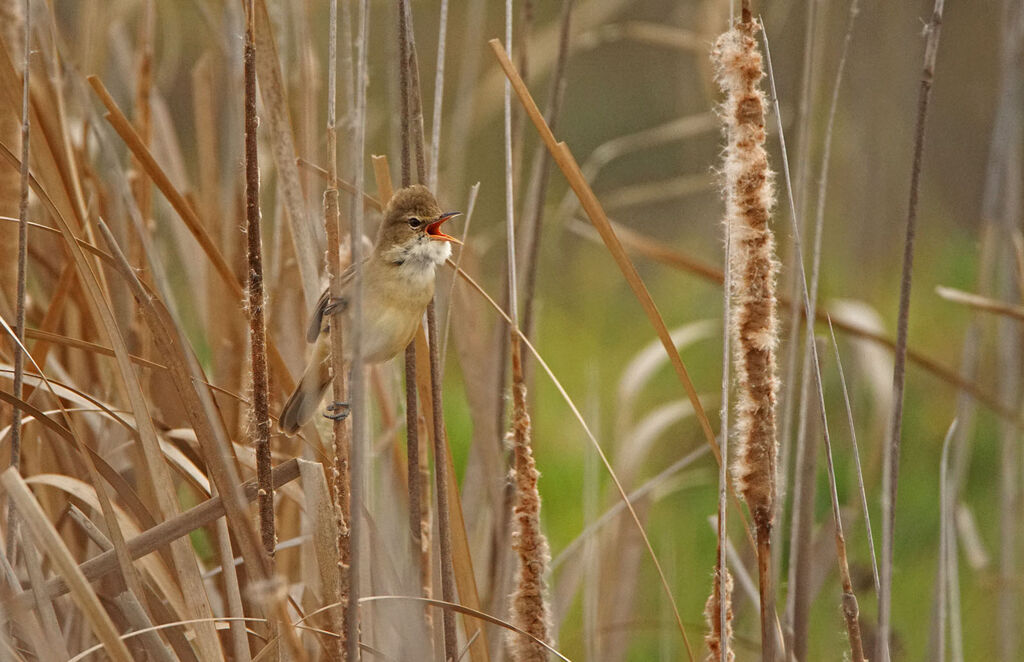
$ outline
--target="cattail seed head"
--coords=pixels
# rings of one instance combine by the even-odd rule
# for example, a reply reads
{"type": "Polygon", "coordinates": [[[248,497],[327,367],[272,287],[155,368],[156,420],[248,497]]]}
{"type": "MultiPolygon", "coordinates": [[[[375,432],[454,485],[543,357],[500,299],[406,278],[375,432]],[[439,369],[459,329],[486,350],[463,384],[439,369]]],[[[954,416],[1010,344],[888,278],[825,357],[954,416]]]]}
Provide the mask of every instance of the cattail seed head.
{"type": "Polygon", "coordinates": [[[719,110],[727,139],[722,172],[727,224],[733,247],[730,258],[732,309],[731,330],[735,355],[738,391],[736,435],[739,449],[732,470],[735,481],[759,528],[770,527],[774,507],[777,445],[775,411],[778,385],[775,352],[778,339],[776,316],[775,282],[778,267],[774,253],[774,241],[769,222],[774,200],[773,174],[769,167],[765,148],[765,95],[759,87],[764,74],[756,39],[761,24],[752,20],[739,23],[717,39],[712,55],[715,64],[716,80],[727,97],[719,110]]]}

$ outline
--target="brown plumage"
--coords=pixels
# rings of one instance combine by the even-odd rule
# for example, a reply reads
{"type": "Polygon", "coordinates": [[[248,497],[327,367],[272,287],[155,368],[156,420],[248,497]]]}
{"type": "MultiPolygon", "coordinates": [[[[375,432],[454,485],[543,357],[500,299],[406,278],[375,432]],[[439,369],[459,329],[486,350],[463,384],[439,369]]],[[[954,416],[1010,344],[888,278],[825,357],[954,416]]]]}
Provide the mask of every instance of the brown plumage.
{"type": "MultiPolygon", "coordinates": [[[[394,357],[411,341],[434,292],[436,267],[444,262],[451,253],[450,242],[456,240],[440,231],[441,224],[459,212],[442,212],[434,197],[426,187],[415,185],[397,191],[386,206],[374,250],[362,263],[363,286],[361,336],[363,360],[367,363],[379,363],[394,357]]],[[[314,353],[298,385],[283,407],[279,421],[279,429],[292,435],[315,414],[330,382],[330,345],[326,331],[331,321],[341,319],[344,337],[350,337],[352,319],[348,304],[355,271],[351,266],[342,276],[344,290],[341,297],[333,300],[326,290],[313,311],[307,333],[307,340],[315,345],[314,353]]],[[[351,343],[345,343],[345,363],[351,362],[351,343]]]]}

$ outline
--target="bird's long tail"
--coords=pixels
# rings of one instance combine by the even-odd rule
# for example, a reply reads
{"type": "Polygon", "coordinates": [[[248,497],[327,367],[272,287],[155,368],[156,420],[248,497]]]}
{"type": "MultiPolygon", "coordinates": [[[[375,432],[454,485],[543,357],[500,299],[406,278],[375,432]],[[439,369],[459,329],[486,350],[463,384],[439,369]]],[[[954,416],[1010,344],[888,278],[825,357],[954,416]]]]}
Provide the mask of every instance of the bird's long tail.
{"type": "Polygon", "coordinates": [[[295,434],[301,426],[310,421],[319,408],[325,393],[331,382],[330,371],[329,344],[324,336],[316,343],[314,354],[299,383],[284,405],[278,423],[279,429],[287,434],[295,434]]]}

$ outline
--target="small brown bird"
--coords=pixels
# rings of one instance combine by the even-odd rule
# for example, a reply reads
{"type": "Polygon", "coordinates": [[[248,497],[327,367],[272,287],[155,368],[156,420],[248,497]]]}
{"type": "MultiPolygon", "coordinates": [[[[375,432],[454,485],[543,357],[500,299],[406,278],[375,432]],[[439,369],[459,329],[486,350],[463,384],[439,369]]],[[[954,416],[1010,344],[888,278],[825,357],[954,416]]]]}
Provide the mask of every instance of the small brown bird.
{"type": "MultiPolygon", "coordinates": [[[[363,289],[361,331],[363,360],[367,363],[379,363],[394,357],[411,342],[434,292],[436,267],[444,262],[451,254],[450,242],[457,241],[440,230],[441,224],[461,212],[442,212],[431,192],[425,186],[415,185],[397,191],[386,205],[374,249],[362,264],[363,289]]],[[[330,320],[341,318],[344,337],[349,337],[352,322],[348,307],[355,270],[351,267],[341,275],[344,290],[340,298],[331,298],[329,289],[321,296],[313,312],[307,332],[307,340],[315,345],[314,354],[295,390],[284,405],[279,420],[279,429],[288,434],[293,434],[314,416],[330,383],[330,343],[327,331],[330,320]]],[[[345,343],[345,363],[351,363],[351,344],[345,343]]],[[[347,407],[331,405],[330,410],[347,407]]]]}

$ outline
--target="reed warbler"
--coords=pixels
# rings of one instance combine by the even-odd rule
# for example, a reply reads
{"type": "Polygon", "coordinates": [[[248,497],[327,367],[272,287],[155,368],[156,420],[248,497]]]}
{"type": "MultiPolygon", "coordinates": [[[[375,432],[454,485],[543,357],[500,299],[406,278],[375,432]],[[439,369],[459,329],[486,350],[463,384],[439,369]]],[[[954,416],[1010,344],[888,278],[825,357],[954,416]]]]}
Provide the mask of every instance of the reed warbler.
{"type": "MultiPolygon", "coordinates": [[[[425,186],[415,185],[396,191],[383,211],[383,218],[372,253],[362,263],[362,317],[360,327],[362,343],[362,360],[367,364],[387,361],[399,353],[411,342],[434,293],[436,268],[450,256],[453,238],[441,231],[441,225],[461,212],[443,212],[431,192],[425,186]]],[[[314,353],[299,383],[283,407],[279,420],[279,429],[288,434],[295,434],[315,414],[331,381],[329,324],[336,320],[341,320],[343,337],[350,337],[353,319],[349,304],[353,295],[355,270],[353,265],[341,274],[343,291],[340,297],[332,298],[328,287],[316,304],[307,331],[307,341],[315,345],[314,353]]],[[[328,409],[343,414],[324,414],[333,419],[347,415],[347,403],[333,403],[328,409]]],[[[345,365],[352,365],[351,343],[344,343],[345,365]]]]}

